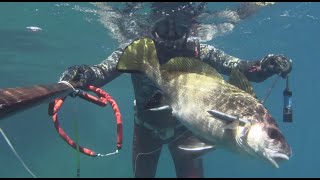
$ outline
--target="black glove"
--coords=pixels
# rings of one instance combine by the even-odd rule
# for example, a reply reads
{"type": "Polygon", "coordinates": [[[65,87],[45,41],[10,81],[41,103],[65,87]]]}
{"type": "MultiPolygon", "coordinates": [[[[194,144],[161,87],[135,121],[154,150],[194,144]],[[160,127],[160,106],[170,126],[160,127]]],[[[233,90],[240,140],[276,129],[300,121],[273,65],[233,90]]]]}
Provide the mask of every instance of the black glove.
{"type": "Polygon", "coordinates": [[[86,90],[87,87],[93,83],[95,76],[95,74],[91,67],[90,67],[86,65],[76,65],[71,67],[70,67],[64,72],[60,78],[60,81],[65,81],[77,83],[78,86],[77,87],[82,89],[85,90],[86,90]]]}
{"type": "Polygon", "coordinates": [[[276,55],[270,54],[265,57],[265,58],[261,60],[261,70],[269,74],[278,74],[284,78],[291,72],[292,68],[292,61],[282,55],[276,55]]]}

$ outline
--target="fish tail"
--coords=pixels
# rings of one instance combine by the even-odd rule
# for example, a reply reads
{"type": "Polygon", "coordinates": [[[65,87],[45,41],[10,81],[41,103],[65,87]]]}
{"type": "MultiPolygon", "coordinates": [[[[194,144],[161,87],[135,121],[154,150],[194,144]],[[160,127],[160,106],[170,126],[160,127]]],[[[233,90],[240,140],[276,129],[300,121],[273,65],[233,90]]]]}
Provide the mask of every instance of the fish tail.
{"type": "Polygon", "coordinates": [[[127,73],[142,73],[152,80],[159,80],[161,75],[160,74],[160,66],[156,50],[155,45],[152,39],[147,38],[143,38],[137,40],[133,42],[128,46],[125,49],[117,64],[117,70],[127,73]]]}

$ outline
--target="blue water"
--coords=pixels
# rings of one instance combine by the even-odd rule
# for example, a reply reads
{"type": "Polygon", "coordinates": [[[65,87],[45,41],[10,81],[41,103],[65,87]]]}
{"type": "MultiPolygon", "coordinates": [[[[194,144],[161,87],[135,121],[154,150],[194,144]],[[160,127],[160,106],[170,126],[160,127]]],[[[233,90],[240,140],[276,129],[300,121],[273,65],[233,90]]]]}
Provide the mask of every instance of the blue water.
{"type": "MultiPolygon", "coordinates": [[[[298,3],[278,3],[271,7],[263,9],[251,17],[243,21],[230,33],[208,42],[232,55],[245,59],[259,59],[270,53],[286,55],[293,60],[293,69],[291,75],[290,83],[293,93],[294,123],[282,123],[282,92],[284,88],[284,80],[279,80],[266,103],[268,109],[278,121],[279,125],[293,149],[293,157],[288,161],[281,164],[278,170],[258,160],[250,159],[222,150],[216,150],[204,156],[205,177],[320,177],[319,167],[320,159],[319,151],[320,145],[319,133],[320,121],[317,115],[320,86],[318,81],[320,62],[319,47],[320,37],[318,33],[320,29],[320,3],[296,2],[298,3]]],[[[111,38],[107,30],[100,22],[98,14],[86,12],[96,7],[88,3],[0,3],[0,88],[27,86],[37,84],[55,83],[67,67],[77,64],[83,64],[94,65],[106,58],[117,46],[117,42],[111,38]],[[40,26],[43,30],[39,32],[28,32],[26,26],[40,26]]],[[[42,105],[2,120],[0,126],[6,133],[14,147],[32,171],[39,177],[76,177],[76,158],[75,151],[66,144],[59,136],[54,128],[51,118],[47,114],[47,105],[42,105]]],[[[133,110],[132,103],[134,99],[130,76],[124,74],[102,88],[110,93],[118,103],[122,113],[124,124],[124,137],[123,148],[119,154],[113,156],[92,158],[84,155],[80,156],[81,168],[81,177],[132,177],[131,149],[132,145],[133,123],[133,110]]],[[[72,120],[78,120],[80,144],[99,153],[109,153],[114,151],[116,147],[116,135],[114,117],[110,107],[101,108],[78,99],[67,98],[60,114],[61,124],[73,138],[72,120]]],[[[19,162],[2,137],[0,137],[0,177],[31,177],[19,162]]],[[[162,152],[156,177],[175,177],[174,166],[166,146],[162,152]]],[[[261,84],[253,84],[260,98],[264,97],[267,89],[272,85],[273,77],[261,84]]],[[[237,3],[208,3],[211,9],[220,9],[237,5],[237,3]]]]}

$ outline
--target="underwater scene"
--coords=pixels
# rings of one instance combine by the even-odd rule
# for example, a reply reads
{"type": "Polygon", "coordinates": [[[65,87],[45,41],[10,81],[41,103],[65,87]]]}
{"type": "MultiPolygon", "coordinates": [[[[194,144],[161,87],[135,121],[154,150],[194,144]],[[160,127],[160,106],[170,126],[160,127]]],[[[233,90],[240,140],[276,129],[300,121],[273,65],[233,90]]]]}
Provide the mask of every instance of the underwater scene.
{"type": "Polygon", "coordinates": [[[317,116],[320,85],[318,80],[320,29],[320,2],[252,2],[248,3],[234,2],[173,2],[169,3],[155,2],[96,2],[0,2],[0,11],[0,168],[0,178],[30,178],[34,177],[53,178],[121,178],[146,177],[166,178],[173,177],[229,177],[233,178],[296,177],[320,177],[319,165],[320,161],[320,137],[318,133],[320,122],[317,116]],[[88,83],[92,82],[109,94],[100,99],[105,105],[98,106],[72,94],[74,86],[61,77],[72,76],[72,73],[81,73],[77,78],[87,78],[88,83]],[[191,48],[196,57],[212,59],[208,67],[204,62],[193,63],[186,59],[174,59],[160,68],[152,59],[160,60],[167,54],[155,48],[164,46],[170,48],[169,53],[181,55],[178,50],[189,39],[200,43],[191,48]],[[148,122],[140,132],[137,124],[144,122],[137,118],[140,112],[147,112],[140,117],[156,114],[148,118],[172,125],[167,116],[159,117],[160,111],[172,112],[185,127],[175,125],[176,131],[150,129],[148,122]],[[49,85],[45,92],[40,86],[28,92],[32,98],[32,102],[9,107],[8,102],[24,102],[11,97],[13,91],[6,88],[23,88],[15,92],[19,95],[27,92],[23,87],[30,87],[36,85],[49,85]],[[59,111],[59,122],[66,134],[61,132],[55,118],[50,116],[53,107],[48,103],[59,97],[67,97],[59,111]],[[228,71],[222,68],[245,68],[247,78],[239,75],[234,79],[228,77],[228,71]],[[47,101],[40,103],[41,94],[50,91],[47,101]],[[143,85],[152,81],[152,92],[143,85]],[[164,98],[165,106],[153,105],[164,98]],[[148,54],[146,50],[157,52],[158,57],[148,54]],[[119,48],[125,48],[124,56],[119,55],[119,48]],[[65,141],[66,136],[70,137],[69,142],[74,148],[65,141]],[[134,135],[134,131],[139,131],[140,138],[134,135]],[[148,79],[142,78],[140,73],[145,73],[148,79]],[[189,135],[180,134],[180,128],[189,135]],[[237,66],[241,60],[247,64],[237,66]],[[205,83],[211,81],[214,88],[205,83]],[[284,112],[293,115],[284,117],[284,112]],[[201,94],[202,90],[210,93],[201,94]]]}

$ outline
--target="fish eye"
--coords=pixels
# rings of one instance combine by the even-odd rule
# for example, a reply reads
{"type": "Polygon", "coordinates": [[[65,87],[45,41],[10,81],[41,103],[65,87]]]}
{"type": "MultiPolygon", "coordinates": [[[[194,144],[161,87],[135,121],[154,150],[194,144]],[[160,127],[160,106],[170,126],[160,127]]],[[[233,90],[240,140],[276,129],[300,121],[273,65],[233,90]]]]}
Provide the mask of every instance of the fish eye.
{"type": "Polygon", "coordinates": [[[268,136],[272,139],[279,139],[280,135],[281,136],[278,130],[277,130],[273,128],[268,128],[268,132],[267,130],[268,136]]]}

